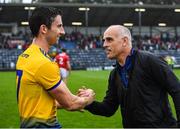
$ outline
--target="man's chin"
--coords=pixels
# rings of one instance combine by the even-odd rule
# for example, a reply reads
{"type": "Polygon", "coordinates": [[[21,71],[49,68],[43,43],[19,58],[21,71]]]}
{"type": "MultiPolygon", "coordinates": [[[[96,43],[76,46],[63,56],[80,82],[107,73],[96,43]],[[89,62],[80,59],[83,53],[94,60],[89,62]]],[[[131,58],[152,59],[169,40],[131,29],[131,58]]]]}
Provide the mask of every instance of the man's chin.
{"type": "Polygon", "coordinates": [[[107,58],[110,59],[115,59],[111,56],[108,56],[107,54],[107,58]]]}

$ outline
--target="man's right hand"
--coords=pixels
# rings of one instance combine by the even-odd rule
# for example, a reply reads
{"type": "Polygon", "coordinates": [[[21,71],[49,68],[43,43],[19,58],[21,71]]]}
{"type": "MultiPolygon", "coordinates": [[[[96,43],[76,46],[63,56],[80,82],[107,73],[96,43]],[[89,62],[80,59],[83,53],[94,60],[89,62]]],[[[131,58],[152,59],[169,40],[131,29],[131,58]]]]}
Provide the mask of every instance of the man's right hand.
{"type": "Polygon", "coordinates": [[[87,101],[87,105],[91,104],[94,100],[95,98],[95,92],[91,89],[82,88],[78,90],[78,94],[76,94],[80,97],[85,97],[86,98],[88,102],[87,101]]]}

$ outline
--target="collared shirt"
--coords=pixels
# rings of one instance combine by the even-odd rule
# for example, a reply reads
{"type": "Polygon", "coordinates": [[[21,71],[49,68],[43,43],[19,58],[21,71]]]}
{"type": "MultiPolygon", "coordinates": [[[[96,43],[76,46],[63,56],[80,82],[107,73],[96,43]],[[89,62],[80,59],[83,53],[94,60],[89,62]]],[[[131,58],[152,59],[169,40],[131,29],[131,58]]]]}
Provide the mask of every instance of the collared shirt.
{"type": "Polygon", "coordinates": [[[128,83],[129,77],[128,73],[132,67],[132,58],[134,54],[134,50],[132,47],[130,55],[127,56],[124,66],[122,66],[118,64],[119,68],[119,74],[122,82],[125,88],[128,88],[128,83]]]}

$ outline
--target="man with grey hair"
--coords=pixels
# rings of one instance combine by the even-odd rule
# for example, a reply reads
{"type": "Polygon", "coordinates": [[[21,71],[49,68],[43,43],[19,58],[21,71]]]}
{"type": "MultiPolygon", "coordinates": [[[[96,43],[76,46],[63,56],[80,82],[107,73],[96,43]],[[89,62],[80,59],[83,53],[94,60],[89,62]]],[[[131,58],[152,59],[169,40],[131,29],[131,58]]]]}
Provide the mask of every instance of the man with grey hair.
{"type": "MultiPolygon", "coordinates": [[[[109,59],[116,59],[117,63],[114,69],[111,71],[108,82],[108,89],[104,98],[102,102],[93,101],[90,105],[86,106],[85,109],[96,115],[100,115],[109,117],[113,115],[117,110],[120,105],[122,117],[123,127],[128,128],[136,127],[137,128],[144,128],[148,127],[155,128],[153,127],[163,128],[176,127],[180,127],[180,84],[178,79],[173,72],[164,61],[150,53],[136,50],[132,48],[131,37],[130,31],[126,27],[119,25],[112,25],[105,30],[103,38],[104,42],[103,46],[109,59]],[[171,107],[170,109],[168,98],[168,92],[173,99],[176,111],[177,120],[172,116],[171,107]]],[[[89,89],[79,89],[78,96],[87,96],[91,94],[89,89]]]]}

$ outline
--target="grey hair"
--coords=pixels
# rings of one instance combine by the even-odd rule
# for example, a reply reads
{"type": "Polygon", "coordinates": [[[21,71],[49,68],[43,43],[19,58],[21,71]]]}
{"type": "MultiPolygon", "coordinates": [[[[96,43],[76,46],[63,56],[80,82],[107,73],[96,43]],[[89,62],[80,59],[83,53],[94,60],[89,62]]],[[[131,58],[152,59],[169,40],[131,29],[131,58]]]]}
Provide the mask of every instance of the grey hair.
{"type": "Polygon", "coordinates": [[[110,27],[114,27],[118,28],[119,34],[119,35],[127,37],[129,41],[129,45],[132,46],[132,38],[130,30],[128,28],[121,25],[113,25],[110,27]]]}
{"type": "Polygon", "coordinates": [[[133,46],[132,45],[132,38],[130,30],[126,27],[120,25],[119,28],[120,26],[120,31],[121,35],[127,37],[129,41],[129,45],[133,46]]]}

